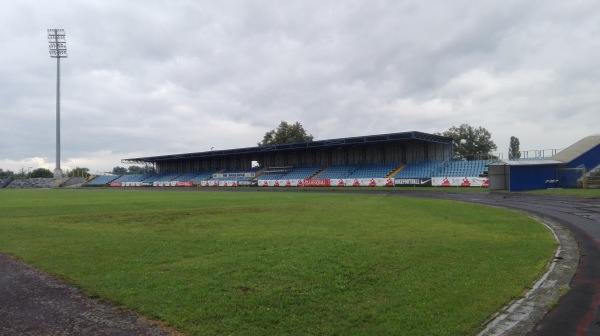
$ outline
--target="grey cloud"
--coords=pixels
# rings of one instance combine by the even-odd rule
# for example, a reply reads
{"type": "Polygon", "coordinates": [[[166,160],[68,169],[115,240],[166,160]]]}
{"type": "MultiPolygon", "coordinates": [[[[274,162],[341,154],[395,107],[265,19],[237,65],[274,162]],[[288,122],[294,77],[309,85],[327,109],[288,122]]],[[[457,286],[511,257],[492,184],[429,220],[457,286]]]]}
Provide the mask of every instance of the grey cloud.
{"type": "MultiPolygon", "coordinates": [[[[414,130],[437,132],[465,122],[490,129],[501,151],[506,149],[509,136],[519,136],[523,147],[559,146],[556,139],[571,141],[592,132],[600,120],[597,111],[599,103],[597,82],[600,75],[595,64],[600,52],[600,5],[591,0],[565,4],[539,1],[360,1],[246,2],[231,0],[213,1],[104,1],[39,3],[25,0],[7,4],[0,14],[0,38],[11,46],[11,53],[0,54],[0,97],[3,107],[0,126],[0,160],[35,157],[53,158],[54,86],[55,65],[48,55],[44,30],[51,27],[66,28],[70,56],[63,65],[64,154],[73,158],[85,158],[88,153],[112,153],[106,157],[114,161],[114,153],[149,155],[251,146],[282,120],[301,122],[317,139],[414,130]]],[[[93,169],[109,169],[120,162],[107,162],[106,167],[93,169]]]]}

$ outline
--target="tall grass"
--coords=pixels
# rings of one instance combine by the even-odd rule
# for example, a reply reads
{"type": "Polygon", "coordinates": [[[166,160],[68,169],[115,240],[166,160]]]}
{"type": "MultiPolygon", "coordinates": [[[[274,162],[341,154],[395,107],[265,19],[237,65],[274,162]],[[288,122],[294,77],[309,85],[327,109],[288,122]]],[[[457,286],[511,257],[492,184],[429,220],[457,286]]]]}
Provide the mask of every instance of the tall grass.
{"type": "Polygon", "coordinates": [[[0,190],[0,251],[12,254],[81,287],[89,293],[168,324],[191,335],[470,335],[478,333],[487,318],[511,299],[520,296],[543,270],[553,253],[556,244],[545,227],[520,214],[496,208],[442,201],[383,196],[346,194],[114,191],[110,190],[0,190]]]}

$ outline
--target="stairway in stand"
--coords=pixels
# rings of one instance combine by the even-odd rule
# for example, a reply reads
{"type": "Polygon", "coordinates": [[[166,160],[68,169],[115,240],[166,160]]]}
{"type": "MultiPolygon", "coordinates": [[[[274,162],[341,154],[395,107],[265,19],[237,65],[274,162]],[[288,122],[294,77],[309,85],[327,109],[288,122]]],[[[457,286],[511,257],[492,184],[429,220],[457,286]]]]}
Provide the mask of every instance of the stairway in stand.
{"type": "Polygon", "coordinates": [[[587,178],[587,188],[593,189],[597,189],[600,188],[600,170],[595,170],[597,171],[592,171],[587,178]]]}

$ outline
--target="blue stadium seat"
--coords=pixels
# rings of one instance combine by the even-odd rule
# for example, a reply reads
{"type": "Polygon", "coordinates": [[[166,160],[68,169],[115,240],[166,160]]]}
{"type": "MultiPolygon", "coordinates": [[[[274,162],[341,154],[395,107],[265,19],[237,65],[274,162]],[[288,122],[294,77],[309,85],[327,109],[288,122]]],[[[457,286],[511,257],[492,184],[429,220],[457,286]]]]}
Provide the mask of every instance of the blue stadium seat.
{"type": "Polygon", "coordinates": [[[85,183],[86,186],[105,186],[119,177],[120,176],[114,175],[101,175],[95,177],[91,180],[85,183]]]}

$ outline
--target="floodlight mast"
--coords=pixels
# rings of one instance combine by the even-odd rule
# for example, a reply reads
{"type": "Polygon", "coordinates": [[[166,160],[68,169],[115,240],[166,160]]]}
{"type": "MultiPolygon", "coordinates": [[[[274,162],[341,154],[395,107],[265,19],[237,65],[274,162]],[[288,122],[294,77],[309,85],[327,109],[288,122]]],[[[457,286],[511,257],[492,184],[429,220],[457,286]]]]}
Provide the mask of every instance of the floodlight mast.
{"type": "Polygon", "coordinates": [[[48,34],[49,52],[51,58],[57,58],[57,70],[56,93],[56,164],[54,172],[54,177],[59,178],[63,177],[62,171],[60,165],[60,58],[67,58],[67,52],[65,34],[64,29],[47,29],[48,34]]]}

